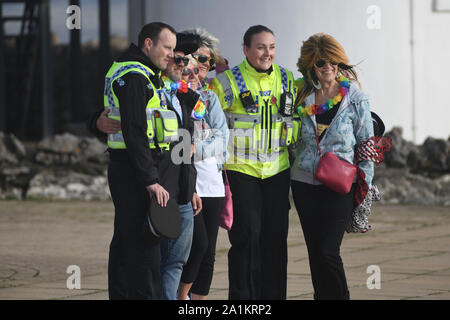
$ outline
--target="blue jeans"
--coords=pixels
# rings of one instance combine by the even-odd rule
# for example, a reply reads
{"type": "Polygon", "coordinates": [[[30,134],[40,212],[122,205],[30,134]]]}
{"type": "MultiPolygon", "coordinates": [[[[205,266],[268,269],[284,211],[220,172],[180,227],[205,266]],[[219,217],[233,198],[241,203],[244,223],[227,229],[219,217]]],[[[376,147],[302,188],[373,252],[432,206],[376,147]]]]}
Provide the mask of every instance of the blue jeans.
{"type": "Polygon", "coordinates": [[[179,206],[182,219],[182,232],[178,238],[172,240],[166,239],[162,241],[160,245],[161,251],[161,263],[160,267],[161,275],[161,281],[162,299],[167,300],[177,300],[177,292],[184,264],[187,262],[190,252],[192,242],[193,228],[193,211],[192,204],[189,202],[188,204],[179,206]]]}

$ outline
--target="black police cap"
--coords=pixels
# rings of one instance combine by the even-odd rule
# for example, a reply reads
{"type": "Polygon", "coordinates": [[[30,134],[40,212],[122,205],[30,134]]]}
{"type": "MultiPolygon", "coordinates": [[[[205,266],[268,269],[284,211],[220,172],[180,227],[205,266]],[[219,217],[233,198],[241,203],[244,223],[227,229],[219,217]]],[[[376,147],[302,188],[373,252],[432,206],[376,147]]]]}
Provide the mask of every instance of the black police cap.
{"type": "Polygon", "coordinates": [[[157,202],[156,196],[151,199],[150,206],[148,212],[148,216],[150,225],[150,229],[153,234],[157,237],[162,237],[170,239],[176,239],[181,233],[181,216],[177,202],[174,199],[170,198],[167,203],[167,207],[161,207],[157,202]]]}

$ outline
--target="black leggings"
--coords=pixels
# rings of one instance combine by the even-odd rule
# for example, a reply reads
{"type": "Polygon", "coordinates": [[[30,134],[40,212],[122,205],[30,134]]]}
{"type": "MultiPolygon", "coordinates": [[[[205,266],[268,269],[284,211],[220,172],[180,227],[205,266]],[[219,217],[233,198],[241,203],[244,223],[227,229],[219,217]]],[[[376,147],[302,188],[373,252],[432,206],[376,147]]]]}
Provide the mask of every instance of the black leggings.
{"type": "Polygon", "coordinates": [[[186,283],[193,283],[190,292],[199,295],[208,295],[213,276],[215,257],[216,244],[220,219],[220,214],[222,209],[223,197],[202,197],[202,203],[203,209],[198,215],[194,217],[194,225],[192,245],[190,255],[186,264],[183,268],[183,272],[181,278],[181,282],[186,283]]]}
{"type": "Polygon", "coordinates": [[[352,214],[355,183],[352,187],[351,191],[345,195],[341,195],[322,185],[312,185],[292,180],[291,185],[294,202],[300,219],[308,251],[311,274],[314,290],[314,299],[349,299],[349,293],[343,263],[340,256],[340,247],[344,234],[346,225],[352,214]]]}

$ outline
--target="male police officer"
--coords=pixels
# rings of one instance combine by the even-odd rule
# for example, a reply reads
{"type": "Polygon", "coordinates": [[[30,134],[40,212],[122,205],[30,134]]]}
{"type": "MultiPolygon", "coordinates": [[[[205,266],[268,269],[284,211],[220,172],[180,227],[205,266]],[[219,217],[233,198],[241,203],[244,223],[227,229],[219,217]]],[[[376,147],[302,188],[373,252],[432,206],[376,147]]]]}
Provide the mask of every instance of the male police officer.
{"type": "MultiPolygon", "coordinates": [[[[182,227],[181,234],[175,239],[162,239],[161,244],[161,271],[162,299],[176,299],[176,294],[183,264],[186,263],[190,250],[192,235],[194,209],[196,214],[202,210],[201,199],[195,194],[193,195],[195,184],[195,169],[191,163],[181,164],[181,172],[179,184],[182,186],[177,200],[178,202],[182,220],[182,227]]],[[[174,57],[170,61],[166,69],[162,73],[164,82],[177,81],[181,80],[181,71],[187,60],[184,56],[197,50],[199,41],[196,37],[189,36],[181,34],[177,34],[177,42],[174,52],[174,57]]],[[[177,112],[180,125],[192,135],[193,123],[190,117],[190,113],[198,98],[197,94],[190,90],[186,93],[164,90],[168,106],[177,112]],[[182,94],[184,98],[180,109],[180,103],[176,97],[182,94]]],[[[119,132],[121,128],[121,122],[113,119],[107,116],[110,112],[108,108],[104,111],[97,112],[93,115],[88,123],[88,128],[92,133],[101,138],[106,134],[115,134],[119,132]]],[[[166,90],[169,84],[165,83],[166,90]]]]}
{"type": "Polygon", "coordinates": [[[132,44],[112,66],[106,75],[104,97],[105,107],[110,110],[110,116],[121,121],[121,131],[115,134],[108,134],[108,144],[110,156],[108,171],[108,180],[115,209],[114,234],[110,247],[109,272],[109,299],[161,299],[160,280],[160,252],[159,241],[144,228],[151,197],[155,196],[159,205],[165,207],[169,198],[177,198],[179,191],[179,166],[173,165],[170,156],[171,140],[170,133],[164,130],[160,132],[154,127],[156,115],[175,120],[166,124],[176,131],[178,127],[177,117],[174,111],[167,108],[165,97],[161,92],[160,71],[165,69],[172,58],[176,42],[176,31],[167,24],[155,22],[145,25],[140,32],[137,46],[132,44]]]}

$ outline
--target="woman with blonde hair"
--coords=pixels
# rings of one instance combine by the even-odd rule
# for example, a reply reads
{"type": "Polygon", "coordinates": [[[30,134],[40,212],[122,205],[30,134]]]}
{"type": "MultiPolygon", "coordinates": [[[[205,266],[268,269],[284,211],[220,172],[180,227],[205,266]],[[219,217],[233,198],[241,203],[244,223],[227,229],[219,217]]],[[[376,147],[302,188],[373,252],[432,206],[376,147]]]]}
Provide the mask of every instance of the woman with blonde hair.
{"type": "Polygon", "coordinates": [[[291,174],[291,185],[294,202],[299,216],[308,250],[315,299],[350,299],[343,263],[340,254],[340,247],[347,224],[351,218],[355,198],[360,182],[371,187],[374,170],[373,161],[362,159],[358,164],[360,175],[364,181],[355,178],[348,193],[343,194],[331,189],[323,178],[319,181],[315,175],[321,156],[330,151],[349,164],[354,164],[355,151],[359,145],[374,135],[368,97],[360,90],[357,75],[346,54],[344,49],[332,36],[319,32],[303,42],[297,65],[304,77],[296,81],[298,89],[298,96],[295,109],[302,122],[301,141],[296,151],[296,158],[293,164],[291,174]]]}

